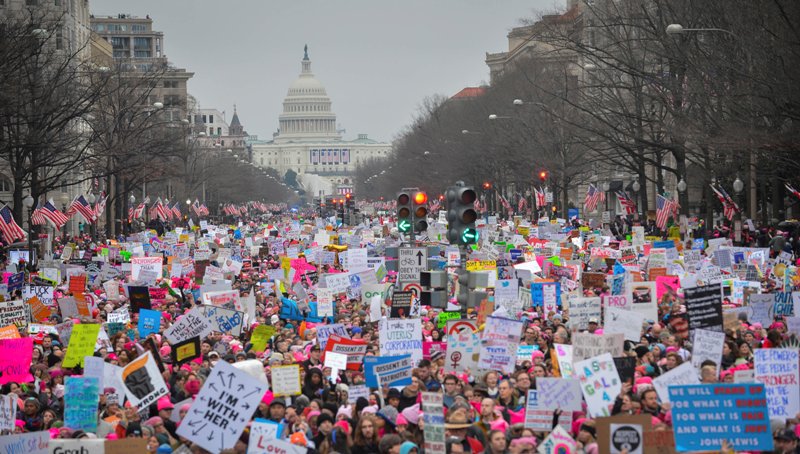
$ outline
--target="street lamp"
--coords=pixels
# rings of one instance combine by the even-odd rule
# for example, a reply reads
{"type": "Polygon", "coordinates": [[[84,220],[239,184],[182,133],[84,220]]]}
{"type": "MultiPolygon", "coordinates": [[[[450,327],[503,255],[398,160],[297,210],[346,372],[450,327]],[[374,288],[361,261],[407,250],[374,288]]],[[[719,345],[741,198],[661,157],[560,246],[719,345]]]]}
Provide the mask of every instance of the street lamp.
{"type": "Polygon", "coordinates": [[[730,35],[736,37],[734,33],[728,30],[719,28],[685,28],[680,24],[675,23],[669,24],[666,28],[666,33],[669,35],[680,35],[686,32],[722,32],[730,35]]]}
{"type": "Polygon", "coordinates": [[[191,205],[191,199],[188,199],[187,197],[186,203],[187,207],[189,205],[191,205]]]}
{"type": "Polygon", "coordinates": [[[733,188],[736,193],[739,194],[743,191],[744,187],[744,182],[740,179],[738,175],[736,179],[733,183],[733,188]]]}
{"type": "MultiPolygon", "coordinates": [[[[68,192],[62,192],[60,196],[60,201],[62,205],[62,212],[66,213],[67,209],[67,205],[70,201],[70,197],[68,192]]],[[[63,226],[63,231],[62,238],[66,240],[67,232],[67,226],[68,222],[65,222],[63,226]]]]}
{"type": "Polygon", "coordinates": [[[683,176],[679,182],[678,181],[677,188],[680,193],[681,193],[685,192],[687,189],[687,184],[683,178],[683,176]]]}
{"type": "Polygon", "coordinates": [[[633,182],[631,186],[632,191],[638,193],[641,188],[641,186],[638,180],[638,178],[636,178],[633,182]]]}
{"type": "Polygon", "coordinates": [[[23,205],[28,209],[28,226],[29,230],[28,237],[28,254],[27,267],[30,273],[33,269],[33,236],[32,213],[32,208],[34,204],[34,199],[29,193],[22,201],[23,205]]]}

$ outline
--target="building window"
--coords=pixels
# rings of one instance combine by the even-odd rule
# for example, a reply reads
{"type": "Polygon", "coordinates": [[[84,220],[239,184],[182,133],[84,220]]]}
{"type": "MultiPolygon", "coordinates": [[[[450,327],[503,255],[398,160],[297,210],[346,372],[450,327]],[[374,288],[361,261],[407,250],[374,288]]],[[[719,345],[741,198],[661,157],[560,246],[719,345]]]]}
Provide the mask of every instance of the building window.
{"type": "Polygon", "coordinates": [[[164,80],[163,83],[164,88],[178,88],[178,81],[170,80],[164,80]]]}
{"type": "Polygon", "coordinates": [[[209,127],[209,131],[208,134],[210,135],[214,135],[214,132],[213,127],[209,127]]]}
{"type": "Polygon", "coordinates": [[[165,95],[164,98],[164,105],[168,107],[180,107],[182,100],[180,96],[178,95],[165,95]]]}
{"type": "Polygon", "coordinates": [[[63,29],[62,25],[57,27],[56,36],[56,49],[60,50],[64,48],[63,29]]]}
{"type": "Polygon", "coordinates": [[[202,121],[203,123],[207,123],[207,117],[206,115],[202,115],[202,121]]]}
{"type": "Polygon", "coordinates": [[[217,129],[217,135],[222,135],[222,129],[223,128],[219,127],[217,129]]]}
{"type": "Polygon", "coordinates": [[[208,123],[214,123],[214,117],[213,115],[209,115],[208,118],[209,118],[208,123]]]}
{"type": "Polygon", "coordinates": [[[147,27],[145,25],[141,24],[132,24],[131,27],[131,31],[134,32],[142,32],[146,31],[147,27]]]}
{"type": "Polygon", "coordinates": [[[10,180],[4,177],[0,177],[0,192],[12,192],[13,190],[13,186],[10,180]]]}
{"type": "Polygon", "coordinates": [[[37,6],[38,4],[38,0],[26,0],[26,5],[29,6],[37,6]]]}

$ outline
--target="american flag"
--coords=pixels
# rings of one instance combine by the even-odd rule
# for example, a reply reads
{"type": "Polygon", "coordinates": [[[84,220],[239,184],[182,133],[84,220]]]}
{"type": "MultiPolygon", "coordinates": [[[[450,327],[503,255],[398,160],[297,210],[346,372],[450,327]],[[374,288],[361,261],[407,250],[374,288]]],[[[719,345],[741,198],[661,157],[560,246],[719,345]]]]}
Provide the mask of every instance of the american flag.
{"type": "Polygon", "coordinates": [[[196,199],[193,204],[192,207],[193,211],[194,211],[196,216],[198,216],[198,217],[202,215],[202,211],[200,207],[199,200],[196,199]]]}
{"type": "Polygon", "coordinates": [[[599,202],[601,198],[602,192],[592,184],[589,184],[584,204],[584,212],[590,212],[595,211],[599,202]]]}
{"type": "Polygon", "coordinates": [[[721,203],[723,207],[723,215],[730,221],[732,221],[735,215],[739,210],[738,206],[735,203],[727,193],[720,187],[716,187],[711,183],[711,187],[718,199],[721,203]]]}
{"type": "Polygon", "coordinates": [[[520,195],[520,197],[518,203],[518,211],[522,213],[526,211],[528,202],[524,195],[520,195]]]}
{"type": "Polygon", "coordinates": [[[136,207],[132,214],[132,218],[135,219],[140,219],[144,215],[145,207],[145,203],[143,202],[136,207]]]}
{"type": "Polygon", "coordinates": [[[2,232],[3,236],[7,243],[12,243],[17,239],[26,238],[26,233],[14,222],[12,211],[5,204],[1,210],[0,208],[0,231],[2,232]]]}
{"type": "Polygon", "coordinates": [[[44,224],[48,220],[54,225],[56,229],[61,229],[62,226],[68,222],[69,218],[56,208],[52,200],[48,200],[45,204],[35,210],[33,216],[33,220],[34,224],[40,225],[44,224]]]}
{"type": "Polygon", "coordinates": [[[79,195],[73,200],[68,209],[66,213],[70,217],[74,215],[75,213],[79,213],[87,222],[93,222],[96,218],[94,210],[88,202],[83,195],[79,195]]]}
{"type": "Polygon", "coordinates": [[[180,219],[182,215],[181,211],[180,210],[180,203],[178,202],[177,201],[171,209],[172,212],[176,219],[180,219]]]}
{"type": "Polygon", "coordinates": [[[159,197],[156,201],[153,207],[154,213],[155,215],[165,221],[171,218],[171,210],[169,210],[164,206],[162,201],[159,197]]]}
{"type": "Polygon", "coordinates": [[[535,193],[536,197],[536,204],[538,208],[542,208],[542,207],[546,206],[546,193],[544,189],[538,189],[534,188],[535,193]]]}
{"type": "Polygon", "coordinates": [[[94,209],[95,213],[95,216],[99,219],[102,215],[105,210],[106,204],[108,197],[108,196],[101,193],[99,198],[96,204],[94,209]]]}
{"type": "Polygon", "coordinates": [[[625,211],[627,215],[635,214],[637,211],[637,206],[634,200],[633,200],[624,192],[618,190],[617,195],[620,204],[625,211]]]}
{"type": "Polygon", "coordinates": [[[40,208],[39,203],[37,199],[37,205],[31,213],[31,223],[34,225],[43,225],[47,223],[46,219],[40,212],[41,206],[40,208]]]}
{"type": "Polygon", "coordinates": [[[657,208],[656,225],[659,229],[664,230],[666,229],[668,218],[674,214],[675,210],[676,203],[674,201],[670,200],[659,194],[657,197],[657,208]]]}

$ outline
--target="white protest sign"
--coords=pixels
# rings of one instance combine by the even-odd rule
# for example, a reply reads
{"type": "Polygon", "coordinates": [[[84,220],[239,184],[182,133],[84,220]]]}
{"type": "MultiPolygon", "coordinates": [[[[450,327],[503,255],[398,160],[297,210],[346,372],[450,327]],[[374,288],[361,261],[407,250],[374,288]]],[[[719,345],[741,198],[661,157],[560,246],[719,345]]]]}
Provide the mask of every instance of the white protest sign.
{"type": "Polygon", "coordinates": [[[350,284],[349,273],[337,273],[335,274],[328,274],[324,275],[325,288],[329,289],[336,294],[346,292],[350,284]]]}
{"type": "Polygon", "coordinates": [[[130,315],[127,307],[122,307],[107,314],[107,323],[121,323],[125,324],[131,321],[130,315]]]}
{"type": "MultiPolygon", "coordinates": [[[[528,390],[525,403],[525,414],[524,427],[543,432],[548,431],[552,428],[552,423],[554,416],[555,407],[549,407],[544,405],[541,400],[542,392],[538,390],[528,390]]],[[[569,427],[572,419],[572,411],[563,410],[560,415],[557,422],[558,426],[569,427]]]]}
{"type": "Polygon", "coordinates": [[[190,311],[178,318],[174,324],[164,331],[164,335],[171,344],[176,344],[185,340],[198,336],[202,339],[213,331],[211,324],[207,318],[202,313],[200,307],[193,307],[190,311]]]}
{"type": "Polygon", "coordinates": [[[598,335],[585,332],[583,333],[576,333],[573,340],[573,361],[577,362],[582,360],[600,355],[605,352],[609,352],[614,357],[618,357],[623,356],[624,334],[606,334],[598,335]]]}
{"type": "Polygon", "coordinates": [[[48,452],[52,454],[105,454],[106,452],[105,445],[106,441],[102,439],[91,439],[84,438],[80,439],[51,439],[49,442],[49,448],[48,452]]]}
{"type": "Polygon", "coordinates": [[[337,335],[343,338],[350,339],[350,337],[345,326],[342,324],[330,324],[326,325],[316,325],[317,341],[320,346],[320,348],[323,352],[325,350],[329,337],[333,334],[337,335]]]}
{"type": "Polygon", "coordinates": [[[418,318],[414,319],[382,319],[379,326],[379,345],[381,356],[392,356],[410,354],[415,364],[422,360],[422,336],[421,319],[418,318]]]}
{"type": "Polygon", "coordinates": [[[644,320],[644,315],[638,312],[611,307],[607,307],[605,312],[604,327],[604,333],[614,334],[615,333],[623,334],[624,339],[636,342],[640,341],[642,327],[644,320]]]}
{"type": "Polygon", "coordinates": [[[340,353],[336,353],[331,351],[332,352],[326,352],[325,357],[325,362],[323,366],[338,370],[342,370],[346,369],[347,365],[347,360],[348,356],[340,353]]]}
{"type": "Polygon", "coordinates": [[[349,272],[353,273],[357,273],[369,269],[367,261],[367,248],[357,248],[355,249],[347,249],[347,268],[349,272]]]}
{"type": "Polygon", "coordinates": [[[178,428],[177,435],[189,439],[212,453],[233,448],[256,409],[257,403],[266,392],[267,385],[224,361],[219,361],[211,371],[207,380],[201,389],[195,402],[178,428]]]}
{"type": "Polygon", "coordinates": [[[769,410],[770,418],[783,420],[793,418],[800,412],[800,373],[798,366],[800,360],[798,349],[755,349],[755,380],[765,384],[766,390],[767,403],[769,410]]]}
{"type": "Polygon", "coordinates": [[[692,345],[692,365],[699,370],[700,367],[705,360],[711,360],[716,364],[718,372],[720,368],[723,346],[725,342],[725,332],[712,331],[703,329],[698,329],[694,331],[694,341],[692,345]]]}
{"type": "Polygon", "coordinates": [[[289,365],[287,366],[276,366],[271,369],[273,392],[276,396],[291,396],[300,395],[301,391],[299,365],[289,365]]]}
{"type": "Polygon", "coordinates": [[[574,439],[570,436],[569,432],[563,429],[559,424],[537,448],[537,452],[540,454],[571,454],[577,452],[577,444],[574,439]]]}
{"type": "Polygon", "coordinates": [[[569,323],[571,328],[583,329],[587,329],[588,327],[589,320],[594,318],[599,322],[601,314],[601,299],[597,297],[581,298],[577,297],[569,299],[569,323]]]}
{"type": "Polygon", "coordinates": [[[332,289],[328,288],[317,288],[317,313],[319,317],[333,317],[333,309],[334,293],[332,289]]]}
{"type": "Polygon", "coordinates": [[[589,414],[593,417],[611,416],[611,412],[615,400],[622,388],[621,382],[612,356],[609,352],[604,354],[574,363],[575,376],[583,383],[582,389],[583,395],[587,403],[589,414]]]}
{"type": "Polygon", "coordinates": [[[152,355],[150,351],[140,356],[124,367],[118,370],[118,380],[123,386],[126,396],[133,406],[141,409],[146,407],[155,402],[161,397],[168,394],[168,389],[152,355]]]}
{"type": "Polygon", "coordinates": [[[488,317],[485,326],[482,338],[478,365],[479,369],[494,370],[501,370],[507,373],[513,372],[516,364],[516,355],[523,325],[522,321],[495,317],[488,317]]]}
{"type": "Polygon", "coordinates": [[[539,400],[544,408],[556,409],[556,408],[569,411],[581,411],[582,394],[580,381],[578,379],[553,377],[538,377],[536,380],[536,385],[539,392],[539,400]]]}
{"type": "Polygon", "coordinates": [[[86,377],[95,377],[98,381],[98,388],[102,391],[104,388],[104,377],[105,363],[102,357],[89,356],[84,357],[84,368],[83,375],[86,377]]]}
{"type": "Polygon", "coordinates": [[[477,370],[477,366],[480,344],[480,337],[468,329],[448,334],[448,343],[446,353],[446,359],[444,368],[446,373],[460,374],[468,370],[473,371],[477,370]]]}
{"type": "Polygon", "coordinates": [[[149,271],[155,274],[156,277],[160,277],[162,273],[162,267],[163,259],[160,257],[131,257],[131,275],[132,281],[138,281],[140,278],[140,273],[143,271],[149,271]]]}
{"type": "Polygon", "coordinates": [[[120,299],[119,282],[116,280],[110,280],[104,283],[103,282],[103,287],[109,301],[116,301],[120,299]]]}
{"type": "Polygon", "coordinates": [[[0,398],[0,430],[11,431],[15,430],[16,411],[17,403],[17,397],[14,395],[2,395],[0,398]]]}
{"type": "Polygon", "coordinates": [[[278,430],[282,426],[275,422],[267,420],[257,419],[252,422],[247,452],[247,454],[306,454],[307,450],[305,447],[297,446],[279,438],[278,430]]]}
{"type": "Polygon", "coordinates": [[[564,344],[553,344],[553,347],[556,353],[561,376],[566,378],[574,376],[573,359],[573,349],[572,345],[564,344]]]}
{"type": "Polygon", "coordinates": [[[658,395],[662,402],[669,402],[669,397],[668,388],[672,385],[676,385],[699,384],[698,372],[691,363],[685,362],[679,366],[661,375],[653,380],[653,384],[656,390],[658,395]]]}
{"type": "Polygon", "coordinates": [[[0,452],[11,454],[49,454],[50,431],[37,431],[28,433],[17,433],[10,435],[0,436],[0,452]]]}

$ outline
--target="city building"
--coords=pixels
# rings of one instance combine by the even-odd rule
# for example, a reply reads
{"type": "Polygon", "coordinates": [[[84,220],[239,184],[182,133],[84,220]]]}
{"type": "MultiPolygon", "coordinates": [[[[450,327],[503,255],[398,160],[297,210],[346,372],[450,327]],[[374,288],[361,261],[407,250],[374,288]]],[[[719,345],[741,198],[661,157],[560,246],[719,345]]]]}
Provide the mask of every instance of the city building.
{"type": "Polygon", "coordinates": [[[251,139],[247,142],[252,146],[252,162],[260,167],[276,169],[281,175],[295,176],[299,186],[312,196],[326,195],[352,190],[356,168],[372,159],[387,158],[392,148],[391,144],[371,140],[367,134],[359,134],[355,140],[344,140],[337,126],[336,115],[332,109],[332,102],[324,87],[311,71],[311,63],[306,46],[299,77],[290,85],[283,103],[283,110],[279,117],[279,128],[270,141],[251,139]]]}
{"type": "Polygon", "coordinates": [[[187,84],[193,73],[181,68],[176,67],[170,63],[164,50],[164,33],[153,29],[153,20],[148,16],[142,18],[128,14],[119,14],[115,16],[91,16],[91,29],[112,45],[114,61],[119,64],[121,69],[132,73],[143,72],[167,68],[151,95],[151,103],[162,102],[164,120],[179,121],[187,117],[188,109],[187,84]]]}

